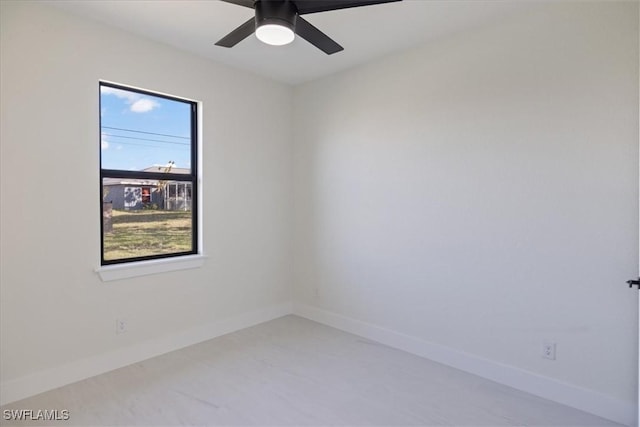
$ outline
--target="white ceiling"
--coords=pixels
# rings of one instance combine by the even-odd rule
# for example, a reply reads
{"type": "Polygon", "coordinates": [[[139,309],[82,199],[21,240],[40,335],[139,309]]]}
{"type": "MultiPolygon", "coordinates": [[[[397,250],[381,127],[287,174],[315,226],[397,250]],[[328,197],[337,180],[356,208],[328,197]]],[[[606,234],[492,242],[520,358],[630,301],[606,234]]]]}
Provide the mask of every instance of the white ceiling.
{"type": "Polygon", "coordinates": [[[166,0],[144,1],[102,0],[57,0],[46,2],[71,12],[121,28],[125,30],[228,65],[248,70],[285,83],[296,84],[318,78],[431,40],[490,23],[515,13],[524,13],[534,2],[519,0],[404,0],[399,2],[305,15],[306,19],[343,46],[345,50],[329,56],[298,37],[292,44],[280,47],[269,46],[260,42],[252,35],[231,49],[215,46],[215,42],[254,15],[252,9],[214,0],[166,0]]]}

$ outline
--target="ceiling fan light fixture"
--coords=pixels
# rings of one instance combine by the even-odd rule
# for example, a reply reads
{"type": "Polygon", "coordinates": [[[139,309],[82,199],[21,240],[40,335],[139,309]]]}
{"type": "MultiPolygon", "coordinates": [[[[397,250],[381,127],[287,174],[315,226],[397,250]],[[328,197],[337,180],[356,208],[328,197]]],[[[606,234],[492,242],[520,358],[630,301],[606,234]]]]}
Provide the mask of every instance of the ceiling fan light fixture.
{"type": "Polygon", "coordinates": [[[271,45],[280,46],[291,43],[295,38],[295,34],[297,11],[295,4],[289,1],[269,1],[259,0],[255,2],[255,32],[258,39],[264,43],[271,45]]]}
{"type": "Polygon", "coordinates": [[[285,45],[291,43],[295,38],[295,34],[292,29],[286,26],[278,24],[264,24],[256,28],[256,37],[262,42],[270,45],[279,46],[285,45]]]}

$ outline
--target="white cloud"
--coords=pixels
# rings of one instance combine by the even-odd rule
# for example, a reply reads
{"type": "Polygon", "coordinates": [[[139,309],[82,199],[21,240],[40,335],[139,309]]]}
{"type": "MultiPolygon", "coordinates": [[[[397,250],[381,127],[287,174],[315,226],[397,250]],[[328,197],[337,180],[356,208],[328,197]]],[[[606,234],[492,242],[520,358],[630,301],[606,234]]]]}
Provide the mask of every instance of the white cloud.
{"type": "Polygon", "coordinates": [[[132,103],[129,109],[133,112],[141,113],[150,111],[159,106],[157,102],[147,98],[142,98],[132,103]]]}
{"type": "Polygon", "coordinates": [[[148,112],[159,106],[160,108],[160,104],[140,94],[107,86],[101,86],[100,89],[102,95],[113,95],[121,99],[124,99],[129,106],[129,110],[133,112],[140,113],[148,112]]]}
{"type": "Polygon", "coordinates": [[[101,136],[101,150],[107,150],[109,147],[109,143],[106,139],[106,137],[104,133],[102,133],[101,136]]]}
{"type": "Polygon", "coordinates": [[[126,99],[131,102],[135,101],[135,100],[140,98],[140,95],[136,93],[123,90],[107,86],[101,86],[100,88],[101,94],[110,95],[114,95],[122,99],[126,99]]]}

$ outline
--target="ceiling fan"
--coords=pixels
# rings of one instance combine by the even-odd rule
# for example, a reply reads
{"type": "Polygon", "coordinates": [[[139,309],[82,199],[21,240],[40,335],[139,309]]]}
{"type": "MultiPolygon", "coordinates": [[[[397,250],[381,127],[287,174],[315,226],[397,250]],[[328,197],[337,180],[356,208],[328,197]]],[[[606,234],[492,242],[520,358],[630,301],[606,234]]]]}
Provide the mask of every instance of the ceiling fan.
{"type": "Polygon", "coordinates": [[[292,42],[296,34],[329,55],[343,50],[344,48],[299,15],[306,14],[393,2],[402,0],[222,0],[226,2],[255,9],[255,17],[250,19],[217,42],[216,45],[224,47],[231,48],[254,32],[259,40],[265,43],[273,45],[284,45],[292,42]]]}

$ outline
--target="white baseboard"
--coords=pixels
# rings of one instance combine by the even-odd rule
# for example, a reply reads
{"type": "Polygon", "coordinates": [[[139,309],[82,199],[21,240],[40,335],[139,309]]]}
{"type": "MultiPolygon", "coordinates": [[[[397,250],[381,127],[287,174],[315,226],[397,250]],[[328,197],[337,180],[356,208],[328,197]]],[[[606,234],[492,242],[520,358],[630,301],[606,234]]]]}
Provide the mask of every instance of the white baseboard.
{"type": "Polygon", "coordinates": [[[0,406],[110,371],[220,336],[245,328],[287,315],[292,313],[292,303],[284,303],[256,311],[243,314],[187,330],[179,334],[148,341],[100,355],[76,361],[60,366],[31,374],[30,375],[0,383],[0,406]]]}
{"type": "Polygon", "coordinates": [[[335,328],[367,338],[381,343],[488,379],[589,413],[629,426],[636,426],[636,409],[633,403],[619,400],[608,396],[514,367],[455,350],[441,345],[425,341],[416,337],[397,332],[318,308],[302,304],[294,304],[293,309],[294,314],[335,328]]]}

